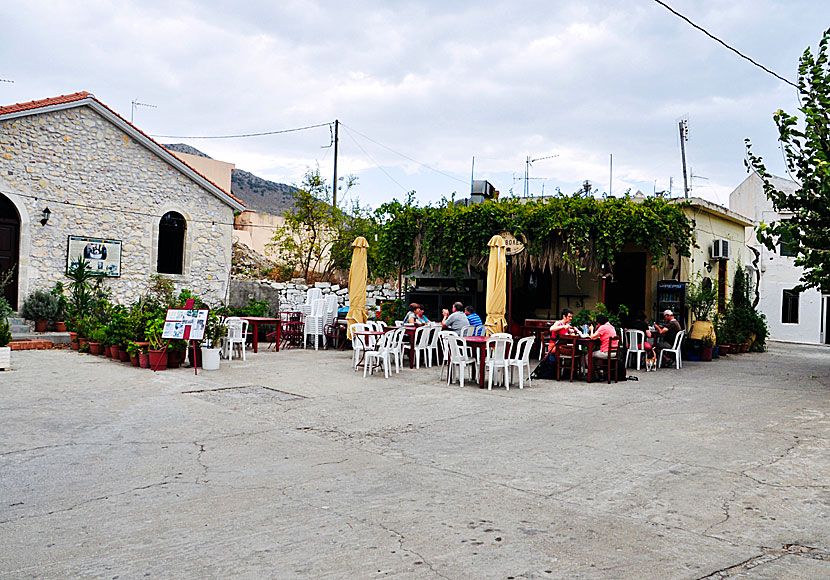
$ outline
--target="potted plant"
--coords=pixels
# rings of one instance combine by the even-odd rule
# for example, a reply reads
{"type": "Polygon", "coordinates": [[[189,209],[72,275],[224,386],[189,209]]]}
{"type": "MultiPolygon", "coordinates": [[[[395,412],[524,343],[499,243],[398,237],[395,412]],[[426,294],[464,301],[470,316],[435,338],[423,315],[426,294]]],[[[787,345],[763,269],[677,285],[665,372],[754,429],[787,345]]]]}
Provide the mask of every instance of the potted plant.
{"type": "Polygon", "coordinates": [[[695,340],[701,340],[706,336],[715,334],[713,324],[710,319],[718,300],[717,289],[710,278],[704,277],[700,273],[696,273],[688,282],[687,287],[686,301],[695,319],[688,338],[695,340]]]}
{"type": "Polygon", "coordinates": [[[704,336],[701,340],[700,361],[712,361],[713,356],[713,352],[714,342],[713,334],[709,334],[704,336]]]}
{"type": "Polygon", "coordinates": [[[138,367],[140,363],[139,362],[139,355],[141,351],[141,347],[133,341],[128,341],[126,348],[126,352],[129,358],[130,363],[134,367],[138,367]]]}
{"type": "Polygon", "coordinates": [[[168,357],[167,368],[178,368],[185,359],[188,342],[184,340],[170,340],[167,351],[168,353],[168,357]]]}
{"type": "Polygon", "coordinates": [[[149,346],[148,350],[150,367],[154,370],[164,370],[167,368],[168,356],[166,349],[166,340],[162,338],[163,330],[165,321],[164,318],[165,314],[162,312],[155,318],[150,321],[147,330],[147,337],[149,342],[149,346]]]}
{"type": "Polygon", "coordinates": [[[68,307],[68,302],[66,297],[64,294],[64,287],[62,282],[58,281],[55,286],[51,291],[51,294],[57,299],[58,307],[54,322],[56,332],[66,332],[67,328],[65,318],[68,307]]]}
{"type": "Polygon", "coordinates": [[[221,339],[226,333],[226,328],[222,323],[219,317],[215,315],[211,312],[207,320],[204,337],[204,341],[201,346],[202,362],[202,368],[206,370],[218,370],[220,367],[220,351],[219,346],[221,339]]]}
{"type": "Polygon", "coordinates": [[[55,319],[58,311],[58,302],[56,297],[46,290],[35,290],[26,299],[21,310],[21,314],[24,318],[35,321],[36,329],[37,332],[45,332],[47,321],[55,319]]]}
{"type": "Polygon", "coordinates": [[[0,319],[0,369],[10,369],[10,355],[11,349],[8,345],[11,340],[11,336],[10,327],[5,314],[0,319]]]}
{"type": "Polygon", "coordinates": [[[102,328],[99,327],[92,331],[89,338],[89,352],[93,355],[100,355],[104,354],[104,343],[106,340],[106,331],[102,328]]]}

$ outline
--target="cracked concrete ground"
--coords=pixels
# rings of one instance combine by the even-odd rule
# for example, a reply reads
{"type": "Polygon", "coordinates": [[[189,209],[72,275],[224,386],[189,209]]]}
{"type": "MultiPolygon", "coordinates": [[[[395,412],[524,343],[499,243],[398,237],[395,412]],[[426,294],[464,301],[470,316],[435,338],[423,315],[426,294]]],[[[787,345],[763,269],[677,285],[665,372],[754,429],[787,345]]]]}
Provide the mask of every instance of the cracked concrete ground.
{"type": "Polygon", "coordinates": [[[733,356],[710,363],[690,363],[682,369],[637,374],[641,380],[616,384],[540,381],[523,390],[447,386],[436,369],[405,370],[390,380],[353,373],[348,352],[292,351],[254,354],[198,376],[185,369],[156,373],[69,351],[14,352],[14,370],[0,373],[0,578],[183,578],[614,579],[830,579],[830,349],[773,343],[768,353],[733,356]]]}

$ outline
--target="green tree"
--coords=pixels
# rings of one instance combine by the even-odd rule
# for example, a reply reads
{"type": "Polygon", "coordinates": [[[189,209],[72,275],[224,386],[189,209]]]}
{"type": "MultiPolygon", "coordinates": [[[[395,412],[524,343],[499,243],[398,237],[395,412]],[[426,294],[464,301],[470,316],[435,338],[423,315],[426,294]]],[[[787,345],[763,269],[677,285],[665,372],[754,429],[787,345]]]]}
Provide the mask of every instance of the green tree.
{"type": "MultiPolygon", "coordinates": [[[[268,249],[297,273],[308,279],[314,270],[321,270],[325,273],[330,273],[335,266],[337,255],[332,253],[334,246],[342,237],[341,232],[347,222],[348,215],[338,208],[332,206],[330,189],[318,168],[306,172],[301,185],[295,195],[295,203],[293,209],[285,213],[285,226],[277,229],[268,249]]],[[[350,177],[345,190],[352,187],[356,182],[356,178],[350,177]]]]}
{"type": "Polygon", "coordinates": [[[815,287],[826,293],[830,291],[830,231],[827,226],[830,221],[830,122],[830,71],[827,52],[830,33],[828,28],[819,44],[818,54],[814,57],[809,46],[801,57],[798,72],[798,92],[801,105],[799,109],[804,118],[801,126],[797,117],[778,110],[773,117],[778,129],[780,142],[783,148],[787,169],[799,185],[795,193],[789,195],[775,188],[761,158],[752,154],[750,140],[746,140],[748,157],[746,162],[748,169],[756,171],[763,180],[765,193],[778,212],[792,212],[794,217],[771,224],[762,223],[758,228],[758,238],[772,251],[783,240],[796,254],[795,264],[804,268],[800,289],[815,287]]]}

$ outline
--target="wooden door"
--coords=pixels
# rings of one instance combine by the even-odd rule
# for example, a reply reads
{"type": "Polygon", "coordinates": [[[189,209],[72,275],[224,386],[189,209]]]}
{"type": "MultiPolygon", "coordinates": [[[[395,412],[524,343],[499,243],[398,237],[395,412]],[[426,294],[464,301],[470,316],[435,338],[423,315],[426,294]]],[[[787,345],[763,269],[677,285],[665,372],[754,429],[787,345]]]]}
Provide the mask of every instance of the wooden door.
{"type": "Polygon", "coordinates": [[[6,198],[0,195],[0,276],[4,275],[9,269],[13,270],[12,278],[3,290],[3,294],[13,309],[17,310],[18,292],[19,232],[19,220],[16,209],[6,198]]]}

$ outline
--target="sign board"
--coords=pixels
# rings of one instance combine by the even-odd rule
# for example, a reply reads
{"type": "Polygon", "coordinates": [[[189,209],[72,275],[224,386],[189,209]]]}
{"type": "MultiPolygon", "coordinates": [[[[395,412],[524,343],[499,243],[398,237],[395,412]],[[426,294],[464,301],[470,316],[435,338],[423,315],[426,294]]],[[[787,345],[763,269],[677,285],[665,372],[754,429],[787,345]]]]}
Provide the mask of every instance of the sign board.
{"type": "Polygon", "coordinates": [[[203,339],[209,310],[205,310],[181,308],[182,309],[169,308],[166,315],[162,338],[166,339],[199,340],[203,339]]]}
{"type": "Polygon", "coordinates": [[[122,241],[118,240],[77,236],[70,236],[68,237],[67,254],[67,271],[81,259],[86,260],[88,269],[91,274],[106,277],[121,277],[121,257],[122,241]]]}
{"type": "Polygon", "coordinates": [[[518,239],[508,232],[504,232],[499,235],[505,240],[505,254],[508,256],[516,255],[522,252],[525,248],[523,242],[518,239]]]}

